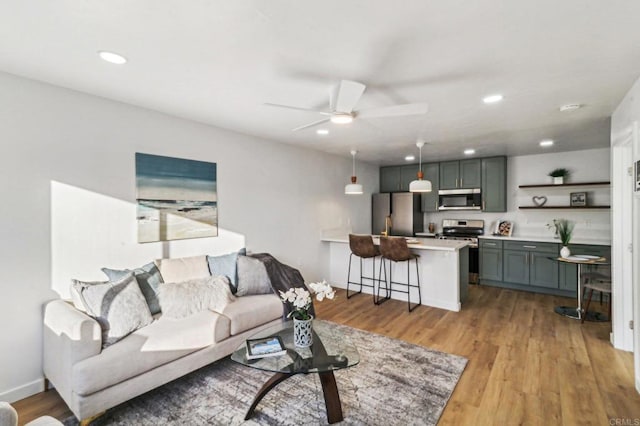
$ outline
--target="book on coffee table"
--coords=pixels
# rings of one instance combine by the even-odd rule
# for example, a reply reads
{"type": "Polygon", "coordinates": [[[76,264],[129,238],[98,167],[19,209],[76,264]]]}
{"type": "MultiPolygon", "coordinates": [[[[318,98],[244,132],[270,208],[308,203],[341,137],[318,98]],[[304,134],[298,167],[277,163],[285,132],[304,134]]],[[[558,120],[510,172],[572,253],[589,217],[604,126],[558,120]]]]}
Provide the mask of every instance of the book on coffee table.
{"type": "Polygon", "coordinates": [[[268,336],[270,337],[255,339],[247,339],[246,344],[246,356],[248,360],[266,357],[285,355],[287,353],[280,337],[278,336],[268,336]]]}

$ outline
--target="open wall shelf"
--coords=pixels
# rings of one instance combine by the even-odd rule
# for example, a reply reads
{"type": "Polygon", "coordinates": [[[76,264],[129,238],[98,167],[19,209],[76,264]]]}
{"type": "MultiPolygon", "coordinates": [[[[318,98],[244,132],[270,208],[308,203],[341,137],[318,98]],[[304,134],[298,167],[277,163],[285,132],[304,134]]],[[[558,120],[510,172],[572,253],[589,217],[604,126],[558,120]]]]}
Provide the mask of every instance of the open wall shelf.
{"type": "Polygon", "coordinates": [[[553,187],[557,188],[568,187],[594,186],[606,186],[610,185],[610,181],[603,181],[599,182],[585,182],[575,183],[553,184],[547,184],[525,185],[521,185],[518,187],[522,189],[531,188],[546,188],[553,187]]]}
{"type": "Polygon", "coordinates": [[[598,205],[594,206],[520,206],[519,209],[584,209],[610,209],[610,205],[598,205]]]}

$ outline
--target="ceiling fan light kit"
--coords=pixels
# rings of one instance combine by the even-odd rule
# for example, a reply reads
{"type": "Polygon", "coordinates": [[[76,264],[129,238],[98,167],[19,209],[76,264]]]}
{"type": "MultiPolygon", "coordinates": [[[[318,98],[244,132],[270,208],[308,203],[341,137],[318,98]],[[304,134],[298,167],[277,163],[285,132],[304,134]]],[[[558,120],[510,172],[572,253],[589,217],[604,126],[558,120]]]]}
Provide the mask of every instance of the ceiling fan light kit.
{"type": "Polygon", "coordinates": [[[367,87],[363,84],[355,81],[345,80],[341,80],[339,84],[330,91],[329,102],[329,111],[315,109],[303,107],[270,103],[264,103],[268,106],[294,110],[312,112],[327,117],[320,120],[296,127],[292,131],[298,131],[313,127],[329,121],[335,124],[348,124],[355,120],[385,117],[398,117],[416,115],[425,115],[428,111],[428,105],[425,103],[417,103],[387,106],[362,110],[355,110],[356,106],[367,87]]]}
{"type": "Polygon", "coordinates": [[[427,180],[423,180],[424,175],[422,171],[421,165],[422,157],[421,150],[424,145],[424,141],[419,141],[415,144],[419,149],[419,170],[417,173],[417,180],[412,181],[409,187],[409,191],[413,193],[417,193],[432,192],[432,186],[431,182],[427,180]]]}
{"type": "Polygon", "coordinates": [[[363,186],[357,183],[357,178],[355,172],[355,156],[357,151],[353,150],[351,151],[352,159],[352,170],[351,183],[345,186],[345,194],[350,195],[358,195],[363,194],[363,186]]]}

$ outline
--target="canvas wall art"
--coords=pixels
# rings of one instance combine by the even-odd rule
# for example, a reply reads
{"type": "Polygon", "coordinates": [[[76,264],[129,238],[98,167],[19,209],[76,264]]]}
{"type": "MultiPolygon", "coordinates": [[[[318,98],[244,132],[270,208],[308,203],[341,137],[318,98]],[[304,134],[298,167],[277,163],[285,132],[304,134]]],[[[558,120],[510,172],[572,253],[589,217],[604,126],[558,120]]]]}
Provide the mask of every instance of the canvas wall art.
{"type": "Polygon", "coordinates": [[[194,238],[213,237],[218,235],[217,186],[217,168],[215,163],[153,155],[141,153],[135,153],[136,170],[138,243],[194,238]]]}

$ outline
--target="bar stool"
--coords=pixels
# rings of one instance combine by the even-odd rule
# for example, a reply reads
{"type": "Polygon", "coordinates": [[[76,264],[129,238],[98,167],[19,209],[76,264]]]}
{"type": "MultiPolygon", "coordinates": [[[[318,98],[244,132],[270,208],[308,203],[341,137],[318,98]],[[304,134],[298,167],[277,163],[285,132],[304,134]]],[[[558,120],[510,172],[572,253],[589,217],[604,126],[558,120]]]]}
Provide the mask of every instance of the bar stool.
{"type": "MultiPolygon", "coordinates": [[[[389,299],[393,291],[407,294],[408,312],[412,311],[421,304],[421,295],[418,262],[419,255],[412,253],[409,249],[405,238],[398,238],[380,237],[380,251],[382,256],[381,267],[384,267],[385,297],[381,302],[379,293],[380,285],[377,293],[378,304],[389,299]],[[393,281],[392,274],[392,267],[391,262],[404,262],[407,261],[407,282],[399,282],[393,281]],[[416,272],[417,284],[411,284],[410,273],[410,261],[414,259],[416,266],[416,272]],[[418,293],[418,303],[411,307],[411,288],[416,288],[418,293]],[[389,280],[387,281],[386,265],[385,259],[389,260],[389,280]],[[397,286],[404,286],[407,290],[394,289],[394,284],[397,286]]],[[[380,273],[380,281],[382,281],[380,273]]]]}
{"type": "Polygon", "coordinates": [[[349,243],[351,251],[349,261],[347,287],[347,299],[362,292],[362,288],[367,287],[372,288],[372,295],[374,304],[378,304],[376,298],[376,280],[379,286],[380,278],[375,278],[375,269],[376,257],[380,256],[379,248],[374,245],[373,238],[369,235],[361,235],[349,234],[349,243]],[[352,258],[354,255],[360,258],[360,281],[351,281],[351,268],[352,258]],[[365,276],[363,272],[363,259],[372,259],[372,276],[365,276]],[[360,285],[359,291],[349,294],[349,284],[360,285]],[[370,280],[372,284],[367,284],[363,283],[363,280],[370,280]]]}

